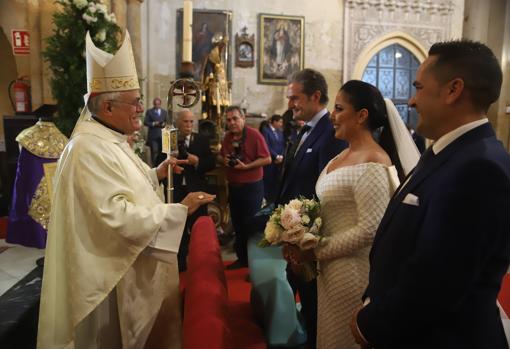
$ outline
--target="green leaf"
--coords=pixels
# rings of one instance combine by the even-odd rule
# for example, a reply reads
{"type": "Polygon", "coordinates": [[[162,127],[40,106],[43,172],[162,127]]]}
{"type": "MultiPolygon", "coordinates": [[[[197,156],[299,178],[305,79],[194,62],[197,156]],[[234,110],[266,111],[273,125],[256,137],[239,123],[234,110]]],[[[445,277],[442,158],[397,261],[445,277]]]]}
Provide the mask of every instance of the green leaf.
{"type": "MultiPolygon", "coordinates": [[[[101,30],[105,30],[108,38],[103,42],[95,42],[97,47],[110,53],[116,52],[119,46],[118,41],[121,31],[115,23],[108,22],[103,16],[99,16],[97,22],[89,24],[82,18],[83,13],[87,11],[87,7],[81,10],[70,4],[64,5],[60,4],[61,11],[54,12],[52,19],[55,26],[52,36],[45,39],[47,44],[46,48],[43,52],[43,59],[48,62],[52,75],[50,85],[53,97],[57,100],[58,111],[55,123],[64,134],[70,135],[79,116],[79,111],[83,106],[83,96],[86,92],[86,63],[83,54],[85,50],[85,35],[88,29],[93,39],[96,33],[101,30]]],[[[90,0],[87,2],[98,4],[98,0],[90,0]]]]}
{"type": "Polygon", "coordinates": [[[258,243],[257,246],[263,248],[270,246],[271,246],[271,243],[267,240],[265,238],[261,239],[258,243]]]}

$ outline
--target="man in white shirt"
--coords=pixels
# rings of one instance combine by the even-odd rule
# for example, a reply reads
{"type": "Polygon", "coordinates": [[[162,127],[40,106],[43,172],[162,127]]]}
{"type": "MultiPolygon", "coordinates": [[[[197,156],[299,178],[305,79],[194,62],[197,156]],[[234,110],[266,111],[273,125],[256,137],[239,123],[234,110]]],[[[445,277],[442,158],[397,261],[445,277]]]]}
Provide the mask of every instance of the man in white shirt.
{"type": "Polygon", "coordinates": [[[504,349],[508,347],[496,302],[502,279],[510,264],[510,157],[496,137],[485,115],[490,105],[498,99],[502,81],[502,73],[496,58],[489,48],[483,44],[469,41],[451,41],[432,45],[427,58],[418,69],[415,83],[416,93],[408,103],[419,112],[417,131],[435,142],[423,155],[415,169],[397,192],[390,202],[376,234],[370,257],[369,284],[364,296],[365,306],[354,314],[351,329],[358,343],[364,348],[442,348],[504,349]]]}

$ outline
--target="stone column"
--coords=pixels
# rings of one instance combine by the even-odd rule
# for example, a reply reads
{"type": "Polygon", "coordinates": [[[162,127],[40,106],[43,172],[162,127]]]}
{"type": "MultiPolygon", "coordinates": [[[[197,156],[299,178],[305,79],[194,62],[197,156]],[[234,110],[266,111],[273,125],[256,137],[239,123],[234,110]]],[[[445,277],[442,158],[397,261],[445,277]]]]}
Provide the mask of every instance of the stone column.
{"type": "Polygon", "coordinates": [[[127,16],[126,27],[129,31],[131,38],[132,43],[133,51],[135,58],[136,67],[140,77],[140,73],[142,70],[142,61],[141,57],[142,53],[142,46],[141,42],[142,38],[141,27],[141,3],[144,1],[136,0],[126,0],[127,6],[127,16]]]}
{"type": "Polygon", "coordinates": [[[127,21],[127,0],[111,0],[111,9],[113,13],[114,11],[117,21],[117,23],[121,28],[123,31],[127,26],[126,27],[127,21]]]}
{"type": "MultiPolygon", "coordinates": [[[[60,9],[60,6],[51,1],[40,1],[40,35],[39,48],[41,52],[46,49],[47,44],[45,39],[54,34],[53,33],[54,25],[52,21],[52,17],[55,12],[60,9]]],[[[49,104],[57,103],[51,92],[50,81],[52,75],[49,69],[49,63],[44,61],[41,55],[36,55],[40,58],[41,74],[42,83],[41,81],[42,93],[42,103],[49,104]]]]}
{"type": "Polygon", "coordinates": [[[491,0],[466,0],[465,3],[463,37],[482,42],[486,42],[488,33],[490,14],[490,7],[491,0]]]}
{"type": "Polygon", "coordinates": [[[28,29],[30,32],[30,43],[29,70],[29,76],[31,88],[32,108],[34,109],[42,104],[43,96],[42,68],[41,47],[40,16],[40,5],[39,1],[26,1],[26,8],[28,29]]]}
{"type": "Polygon", "coordinates": [[[499,100],[490,107],[487,116],[495,130],[498,137],[509,150],[510,148],[509,129],[510,125],[509,116],[505,112],[506,105],[510,105],[508,95],[509,65],[507,56],[503,53],[509,51],[510,34],[508,32],[510,16],[508,14],[510,7],[509,3],[505,0],[466,0],[465,7],[465,18],[463,32],[464,38],[482,42],[491,48],[501,64],[504,76],[503,84],[499,100]]]}

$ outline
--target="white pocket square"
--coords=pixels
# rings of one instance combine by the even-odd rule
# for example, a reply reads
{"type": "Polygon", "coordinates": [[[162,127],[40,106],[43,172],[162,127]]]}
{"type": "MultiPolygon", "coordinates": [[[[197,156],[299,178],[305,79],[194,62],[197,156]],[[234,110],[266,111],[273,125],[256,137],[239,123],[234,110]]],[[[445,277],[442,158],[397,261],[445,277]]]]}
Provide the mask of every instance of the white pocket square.
{"type": "Polygon", "coordinates": [[[312,152],[312,148],[308,148],[306,151],[306,153],[311,153],[312,152]]]}
{"type": "Polygon", "coordinates": [[[404,199],[403,199],[402,203],[415,206],[419,206],[419,200],[418,196],[415,195],[411,193],[408,193],[404,199]]]}

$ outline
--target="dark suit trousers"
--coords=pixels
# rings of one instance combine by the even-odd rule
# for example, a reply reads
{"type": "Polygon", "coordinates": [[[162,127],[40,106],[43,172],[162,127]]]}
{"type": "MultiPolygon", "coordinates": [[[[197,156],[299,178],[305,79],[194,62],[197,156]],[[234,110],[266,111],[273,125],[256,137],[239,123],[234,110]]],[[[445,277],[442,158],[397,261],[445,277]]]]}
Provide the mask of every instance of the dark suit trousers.
{"type": "MultiPolygon", "coordinates": [[[[177,255],[178,263],[178,267],[180,272],[187,270],[187,256],[189,249],[190,236],[193,225],[197,219],[201,216],[207,216],[207,206],[203,205],[196,210],[192,215],[187,218],[185,227],[182,235],[178,253],[177,255]]],[[[184,186],[179,188],[175,187],[174,192],[174,202],[180,202],[188,193],[184,186]]]]}
{"type": "Polygon", "coordinates": [[[261,180],[256,182],[239,185],[229,184],[229,206],[234,230],[236,235],[234,245],[235,250],[237,257],[241,263],[246,264],[248,260],[247,255],[247,242],[249,238],[255,232],[254,221],[254,216],[261,207],[264,193],[263,181],[261,180]]]}
{"type": "Polygon", "coordinates": [[[307,335],[307,348],[312,349],[316,349],[317,331],[317,284],[316,279],[309,282],[303,281],[300,276],[296,274],[287,266],[287,278],[294,294],[299,293],[300,300],[302,308],[301,312],[305,320],[307,335]]]}
{"type": "Polygon", "coordinates": [[[163,154],[163,156],[161,156],[161,142],[162,142],[161,138],[156,138],[158,139],[153,139],[148,142],[151,152],[151,156],[152,166],[155,167],[165,159],[166,159],[166,154],[163,154]]]}

